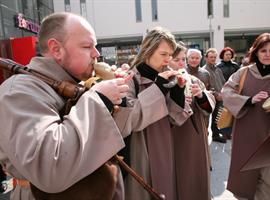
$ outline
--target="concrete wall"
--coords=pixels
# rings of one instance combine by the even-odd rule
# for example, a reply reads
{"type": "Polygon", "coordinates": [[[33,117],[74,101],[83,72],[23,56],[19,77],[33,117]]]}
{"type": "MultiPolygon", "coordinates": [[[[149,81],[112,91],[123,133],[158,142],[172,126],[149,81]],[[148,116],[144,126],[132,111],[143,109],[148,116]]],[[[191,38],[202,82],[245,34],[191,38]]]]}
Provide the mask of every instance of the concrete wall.
{"type": "MultiPolygon", "coordinates": [[[[270,25],[269,18],[270,0],[230,0],[230,18],[223,18],[223,0],[213,0],[214,4],[214,10],[213,19],[210,20],[207,16],[207,0],[158,0],[158,21],[152,21],[152,15],[151,0],[141,0],[142,14],[142,22],[136,22],[135,9],[135,0],[86,0],[87,10],[87,18],[96,30],[97,38],[99,39],[128,37],[137,36],[141,36],[145,34],[147,30],[159,25],[167,28],[176,34],[189,34],[193,35],[198,33],[203,34],[209,33],[210,22],[213,30],[213,36],[214,46],[220,50],[224,44],[224,36],[228,33],[232,34],[235,33],[262,30],[270,31],[270,25]]],[[[71,4],[71,12],[80,14],[80,0],[70,0],[71,4]]],[[[64,11],[64,0],[54,0],[55,11],[64,11]]]]}

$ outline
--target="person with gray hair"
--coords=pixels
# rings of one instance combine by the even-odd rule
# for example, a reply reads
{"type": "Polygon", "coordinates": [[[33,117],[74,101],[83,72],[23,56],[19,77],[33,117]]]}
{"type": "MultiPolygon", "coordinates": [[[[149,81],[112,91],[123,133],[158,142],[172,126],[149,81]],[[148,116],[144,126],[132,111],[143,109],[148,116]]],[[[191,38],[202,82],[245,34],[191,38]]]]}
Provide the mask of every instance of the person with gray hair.
{"type": "Polygon", "coordinates": [[[190,48],[192,49],[188,49],[187,54],[187,69],[188,73],[198,78],[204,83],[207,90],[211,89],[210,88],[210,75],[208,71],[200,67],[200,63],[202,58],[202,54],[200,50],[190,48]]]}
{"type": "Polygon", "coordinates": [[[189,48],[187,52],[187,57],[190,57],[192,55],[190,54],[197,53],[198,54],[200,58],[202,58],[202,54],[200,50],[191,48],[189,48]]]}
{"type": "MultiPolygon", "coordinates": [[[[187,72],[192,75],[196,77],[202,81],[204,83],[206,90],[210,90],[210,88],[212,88],[210,79],[210,75],[208,71],[200,67],[200,63],[202,58],[202,54],[200,50],[190,48],[192,49],[188,49],[187,54],[187,72]]],[[[207,130],[209,123],[209,113],[205,113],[205,124],[207,130]]]]}

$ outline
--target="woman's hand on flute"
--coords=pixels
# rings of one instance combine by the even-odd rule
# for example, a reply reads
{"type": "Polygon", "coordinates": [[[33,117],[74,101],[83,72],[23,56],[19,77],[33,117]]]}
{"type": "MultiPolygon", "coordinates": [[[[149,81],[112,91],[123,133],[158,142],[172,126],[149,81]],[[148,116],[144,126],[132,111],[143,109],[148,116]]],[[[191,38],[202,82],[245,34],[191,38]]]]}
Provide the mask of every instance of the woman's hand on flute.
{"type": "Polygon", "coordinates": [[[191,84],[191,89],[193,96],[197,96],[198,98],[202,98],[203,96],[202,91],[198,84],[194,83],[196,84],[191,84]]]}
{"type": "Polygon", "coordinates": [[[167,71],[161,72],[157,75],[160,76],[165,79],[168,80],[171,78],[176,76],[177,74],[178,76],[178,71],[173,70],[169,70],[167,71]]]}

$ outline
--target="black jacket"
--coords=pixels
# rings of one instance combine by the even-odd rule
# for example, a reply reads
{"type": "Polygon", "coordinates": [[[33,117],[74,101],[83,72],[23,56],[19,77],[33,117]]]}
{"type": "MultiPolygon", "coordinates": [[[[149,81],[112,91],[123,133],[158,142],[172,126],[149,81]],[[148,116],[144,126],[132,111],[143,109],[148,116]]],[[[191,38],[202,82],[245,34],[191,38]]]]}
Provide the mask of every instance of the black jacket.
{"type": "Polygon", "coordinates": [[[224,77],[226,81],[228,80],[230,76],[240,68],[238,64],[236,62],[230,61],[226,62],[222,60],[218,65],[217,63],[217,67],[221,69],[224,77]]]}

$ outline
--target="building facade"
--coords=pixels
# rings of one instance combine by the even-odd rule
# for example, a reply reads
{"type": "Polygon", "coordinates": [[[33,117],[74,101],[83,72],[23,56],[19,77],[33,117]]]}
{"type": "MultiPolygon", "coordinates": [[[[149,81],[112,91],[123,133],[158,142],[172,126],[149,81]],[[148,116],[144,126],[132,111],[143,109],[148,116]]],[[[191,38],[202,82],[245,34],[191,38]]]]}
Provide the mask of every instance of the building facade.
{"type": "MultiPolygon", "coordinates": [[[[0,0],[0,57],[5,58],[11,59],[21,64],[28,64],[31,58],[37,54],[36,49],[37,38],[36,36],[40,28],[40,23],[43,18],[49,14],[54,12],[53,0],[0,0]]],[[[0,70],[0,84],[11,74],[1,69],[0,70]]]]}
{"type": "Polygon", "coordinates": [[[215,47],[219,51],[225,46],[229,46],[235,49],[237,53],[236,61],[240,62],[257,35],[264,32],[270,32],[269,14],[270,4],[270,0],[171,0],[56,0],[54,3],[54,11],[67,11],[79,14],[85,17],[91,23],[95,30],[98,40],[98,47],[106,61],[120,63],[131,58],[138,52],[141,41],[144,35],[151,29],[156,26],[163,26],[170,30],[176,37],[176,39],[185,42],[189,47],[201,49],[203,52],[210,47],[215,47]]]}
{"type": "Polygon", "coordinates": [[[41,20],[47,15],[54,12],[53,0],[0,0],[0,40],[5,40],[5,39],[22,37],[29,36],[34,36],[37,34],[41,20]]]}

